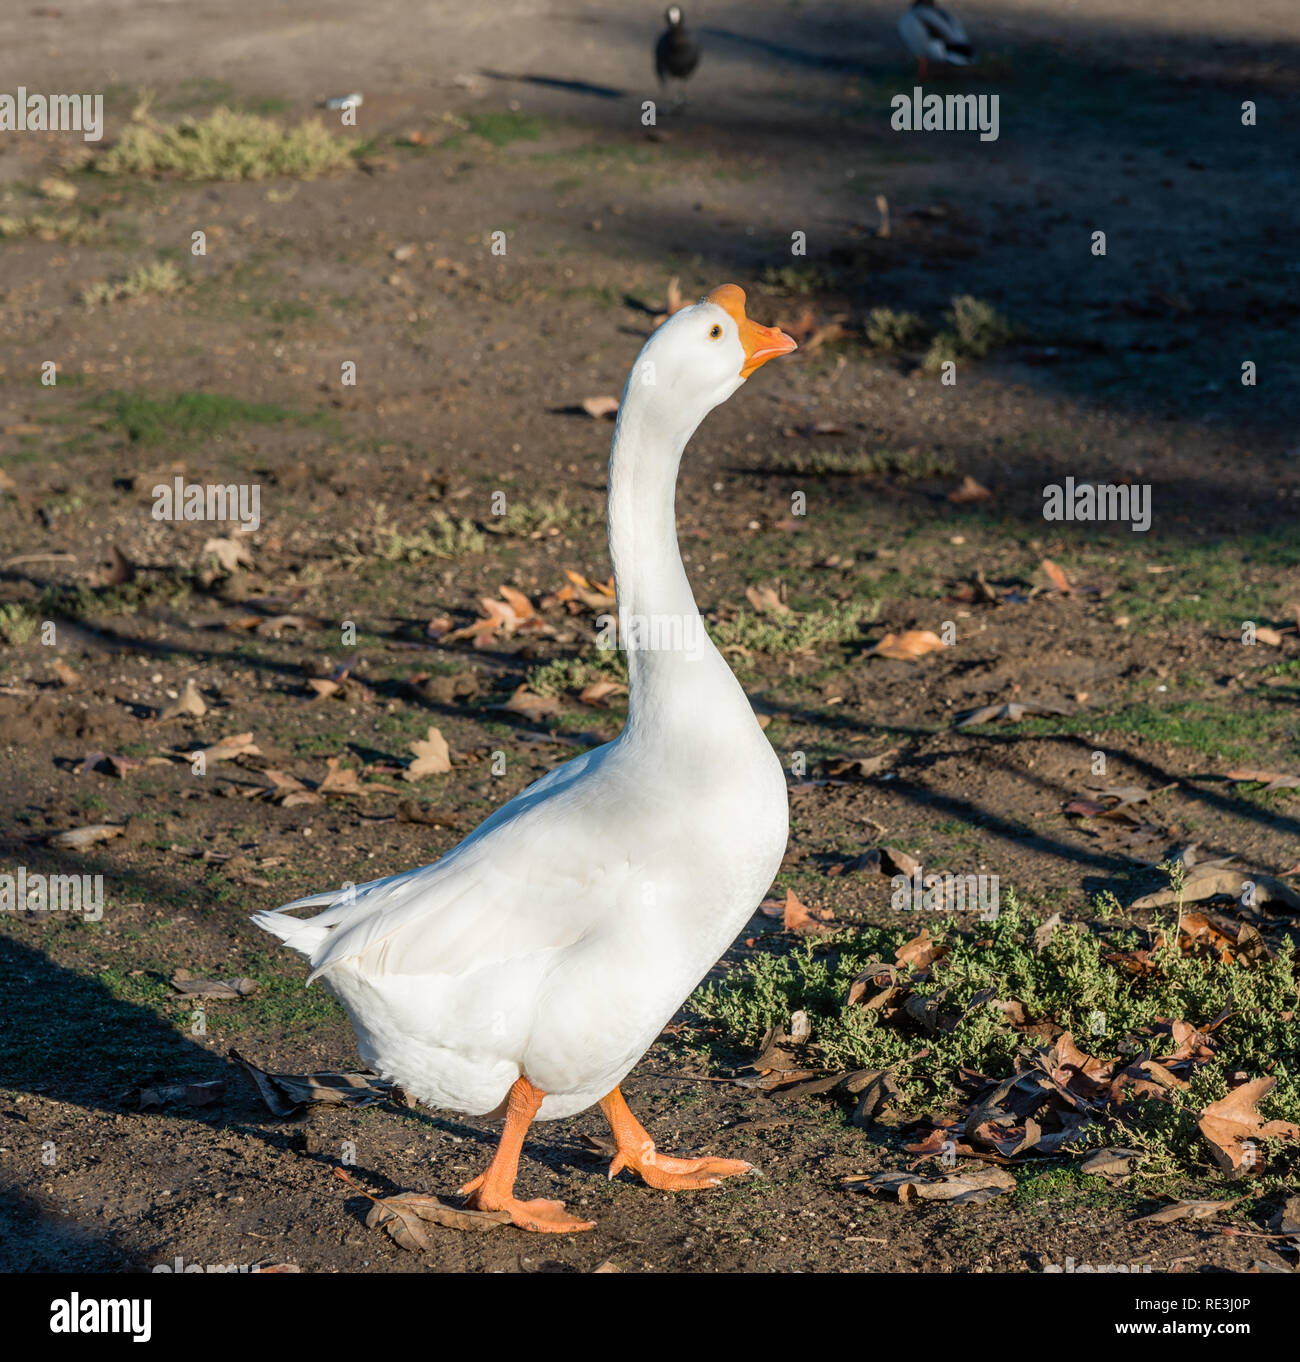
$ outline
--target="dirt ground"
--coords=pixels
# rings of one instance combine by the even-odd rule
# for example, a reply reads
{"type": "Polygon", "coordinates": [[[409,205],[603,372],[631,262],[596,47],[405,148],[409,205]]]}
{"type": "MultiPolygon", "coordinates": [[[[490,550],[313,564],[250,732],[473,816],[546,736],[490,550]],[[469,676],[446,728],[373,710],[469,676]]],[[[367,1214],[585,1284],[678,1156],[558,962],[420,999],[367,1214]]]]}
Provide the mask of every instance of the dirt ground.
{"type": "MultiPolygon", "coordinates": [[[[562,683],[550,714],[502,707],[547,664],[590,657],[592,612],[554,600],[570,572],[607,579],[602,500],[611,423],[584,413],[583,400],[617,393],[676,276],[686,298],[734,280],[758,319],[801,330],[803,349],[759,374],[706,422],[683,460],[679,536],[702,610],[734,630],[749,588],[776,587],[800,615],[858,615],[840,634],[787,650],[738,641],[728,654],[787,767],[802,753],[812,780],[792,777],[792,846],[777,884],[846,923],[897,925],[885,877],[830,871],[882,840],[952,871],[994,873],[1036,912],[1090,921],[1102,890],[1126,903],[1156,885],[1161,850],[1190,843],[1300,886],[1300,792],[1229,780],[1229,770],[1297,771],[1300,740],[1300,438],[1294,206],[1299,27],[1293,3],[994,0],[963,9],[983,62],[943,88],[1000,94],[1001,137],[892,132],[888,100],[915,83],[893,30],[898,4],[711,4],[697,19],[705,54],[684,108],[642,127],[659,8],[603,2],[474,6],[235,3],[194,7],[65,2],[0,15],[9,89],[105,90],[108,143],[143,101],[164,121],[228,105],[296,123],[327,97],[362,91],[353,166],[321,180],[187,184],[67,169],[77,138],[0,135],[0,220],[50,212],[47,178],[73,184],[84,233],[0,235],[0,603],[57,619],[56,640],[0,641],[0,870],[104,875],[104,919],[0,913],[0,1269],[148,1270],[158,1263],[298,1264],[305,1273],[542,1270],[1033,1272],[1066,1259],[1185,1272],[1294,1268],[1295,1254],[1197,1221],[1133,1225],[1156,1201],[1063,1178],[1051,1159],[1021,1175],[1015,1194],[982,1206],[902,1205],[844,1189],[844,1177],[900,1166],[898,1134],[862,1131],[833,1097],[776,1098],[731,1080],[746,1057],[719,1034],[706,1052],[680,1045],[681,1016],[624,1087],[661,1148],[747,1158],[761,1175],[676,1199],[604,1173],[599,1112],[533,1128],[520,1186],[591,1214],[596,1232],[570,1237],[436,1230],[420,1255],[365,1227],[366,1201],[333,1176],[341,1165],[369,1192],[452,1192],[489,1157],[493,1124],[388,1103],[274,1119],[229,1050],[278,1073],[355,1069],[355,1042],[340,1009],[247,917],[304,893],[433,861],[509,795],[622,724],[619,696],[588,704],[562,683]],[[955,295],[991,303],[1014,333],[945,388],[914,345],[890,352],[864,338],[872,308],[916,312],[933,331],[955,295]],[[261,486],[262,523],[230,573],[204,547],[222,528],[153,519],[151,488],[174,478],[261,486]],[[1045,522],[1041,489],[1069,477],[1152,486],[1151,529],[1045,522]],[[1138,848],[1061,809],[1097,785],[1159,787],[1152,844],[1138,848]],[[430,620],[466,626],[503,584],[529,596],[548,630],[440,642],[430,620]],[[162,259],[182,271],[179,292],[87,307],[82,291],[162,259]],[[373,788],[295,804],[267,797],[269,768],[314,788],[335,758],[373,788]],[[884,634],[951,623],[958,645],[909,663],[869,654],[884,634]],[[207,1002],[201,1035],[175,975],[255,980],[252,996],[207,1002]],[[430,724],[451,744],[452,773],[410,785],[399,773],[430,724]],[[141,1088],[225,1080],[217,1102],[141,1110],[141,1088]],[[1022,723],[956,728],[961,712],[1016,699],[1049,707],[1022,723]],[[244,732],[259,750],[195,776],[186,754],[244,732]],[[877,778],[826,784],[825,761],[888,753],[877,778]],[[62,849],[52,835],[95,823],[122,827],[110,841],[62,849]],[[440,513],[469,527],[454,549],[421,538],[440,513]],[[207,713],[157,718],[193,680],[207,713]],[[1243,646],[1243,621],[1279,630],[1278,642],[1243,646]],[[352,659],[350,676],[323,698],[309,687],[352,659]],[[1074,590],[1053,589],[1042,560],[1059,563],[1074,590]],[[949,500],[966,476],[992,496],[949,500]],[[114,585],[113,549],[135,570],[114,585]],[[521,515],[498,524],[496,492],[521,515]]],[[[713,979],[777,940],[781,923],[758,913],[713,979]]],[[[1260,927],[1273,944],[1297,934],[1294,915],[1272,914],[1260,927]]],[[[1246,1205],[1236,1224],[1260,1232],[1267,1210],[1246,1205]]]]}

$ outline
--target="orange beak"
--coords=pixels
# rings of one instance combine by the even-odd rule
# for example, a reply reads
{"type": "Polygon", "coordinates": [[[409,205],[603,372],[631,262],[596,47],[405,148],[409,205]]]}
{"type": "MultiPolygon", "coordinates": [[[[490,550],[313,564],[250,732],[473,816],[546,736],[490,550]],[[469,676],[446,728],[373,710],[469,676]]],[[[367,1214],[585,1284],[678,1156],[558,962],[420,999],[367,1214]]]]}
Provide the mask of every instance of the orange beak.
{"type": "Polygon", "coordinates": [[[716,304],[724,309],[736,323],[745,356],[745,362],[739,373],[742,378],[747,378],[770,359],[789,353],[797,348],[795,340],[777,328],[764,326],[749,319],[745,312],[746,295],[738,285],[723,284],[706,295],[706,300],[716,304]]]}

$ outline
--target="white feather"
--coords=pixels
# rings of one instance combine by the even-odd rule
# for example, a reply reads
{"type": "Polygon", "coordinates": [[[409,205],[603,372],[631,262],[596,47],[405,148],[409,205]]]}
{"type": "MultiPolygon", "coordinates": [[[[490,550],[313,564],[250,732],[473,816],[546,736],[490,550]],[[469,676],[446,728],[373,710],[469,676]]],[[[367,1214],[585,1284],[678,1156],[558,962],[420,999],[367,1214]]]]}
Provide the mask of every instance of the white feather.
{"type": "MultiPolygon", "coordinates": [[[[779,867],[787,837],[787,799],[781,766],[738,683],[701,628],[697,648],[630,653],[629,721],[618,739],[569,761],[519,793],[436,863],[350,889],[312,895],[253,919],[308,959],[317,978],[341,1000],[354,1025],[362,1058],[427,1104],[479,1115],[495,1111],[521,1073],[547,1094],[538,1115],[551,1119],[583,1109],[616,1087],[751,914],[779,867]],[[304,921],[285,915],[297,906],[325,908],[304,921]]],[[[610,537],[620,603],[633,612],[653,608],[700,623],[677,549],[672,509],[677,463],[688,436],[706,412],[738,387],[745,354],[728,314],[713,303],[677,312],[647,344],[628,382],[615,436],[610,479],[610,537]],[[731,327],[722,344],[709,343],[722,323],[731,327]],[[656,383],[641,382],[646,363],[655,366],[656,383]]]]}

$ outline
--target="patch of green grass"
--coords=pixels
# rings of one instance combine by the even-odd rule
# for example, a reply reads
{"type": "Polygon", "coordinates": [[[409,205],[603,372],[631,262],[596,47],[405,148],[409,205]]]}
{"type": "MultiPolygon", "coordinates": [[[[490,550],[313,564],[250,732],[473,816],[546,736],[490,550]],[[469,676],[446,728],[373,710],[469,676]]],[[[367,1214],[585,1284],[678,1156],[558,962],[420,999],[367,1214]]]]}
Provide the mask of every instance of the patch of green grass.
{"type": "Polygon", "coordinates": [[[267,317],[275,323],[285,324],[297,321],[314,320],[318,313],[313,305],[295,300],[277,300],[270,303],[266,310],[267,317]]]}
{"type": "Polygon", "coordinates": [[[345,1018],[340,1004],[324,989],[316,985],[304,987],[305,975],[286,967],[287,956],[252,951],[242,972],[259,984],[258,992],[232,1005],[204,1004],[213,1014],[209,1020],[209,1027],[224,1033],[264,1036],[272,1027],[301,1037],[321,1028],[342,1022],[345,1018]]]}
{"type": "Polygon", "coordinates": [[[930,450],[844,449],[814,446],[806,449],[796,448],[780,454],[764,465],[764,471],[818,477],[892,477],[905,481],[952,476],[957,466],[951,457],[930,450]]]}
{"type": "Polygon", "coordinates": [[[527,673],[527,683],[530,690],[542,696],[556,696],[579,693],[589,685],[601,680],[611,680],[626,685],[628,679],[626,655],[622,650],[611,648],[598,648],[580,657],[556,659],[534,667],[527,673]]]}
{"type": "Polygon", "coordinates": [[[1076,1168],[1058,1167],[1042,1171],[1027,1164],[1024,1171],[1030,1174],[1020,1179],[1011,1197],[1013,1203],[1021,1207],[1031,1207],[1049,1200],[1058,1208],[1098,1209],[1113,1205],[1122,1193],[1102,1177],[1082,1174],[1076,1168]]]}
{"type": "Polygon", "coordinates": [[[786,295],[805,296],[829,290],[835,286],[835,276],[827,268],[809,262],[798,264],[766,267],[760,277],[761,283],[769,290],[786,295]]]}
{"type": "Polygon", "coordinates": [[[155,262],[135,267],[123,280],[97,282],[82,291],[81,298],[83,303],[90,308],[124,300],[131,300],[153,296],[172,296],[184,287],[184,279],[178,267],[169,259],[155,262]]]}
{"type": "Polygon", "coordinates": [[[146,122],[130,125],[116,144],[93,163],[103,173],[207,181],[259,180],[279,176],[310,179],[339,170],[351,163],[351,147],[314,118],[288,128],[272,120],[220,107],[204,118],[187,117],[172,126],[146,122]]]}
{"type": "Polygon", "coordinates": [[[246,99],[241,101],[241,111],[250,114],[261,117],[270,117],[286,113],[289,107],[289,101],[283,97],[273,96],[264,96],[246,99]]]}
{"type": "Polygon", "coordinates": [[[43,617],[59,617],[69,619],[95,619],[116,615],[129,615],[154,606],[178,604],[189,598],[195,588],[193,578],[186,573],[140,576],[129,582],[94,589],[85,583],[47,588],[40,597],[39,608],[43,617]]]}
{"type": "Polygon", "coordinates": [[[379,504],[374,511],[374,528],[370,531],[367,549],[369,555],[391,563],[414,563],[429,559],[455,559],[483,552],[486,547],[485,535],[473,521],[451,516],[441,511],[435,511],[427,524],[412,532],[405,532],[387,522],[385,506],[379,504]]]}
{"type": "Polygon", "coordinates": [[[925,924],[949,953],[932,967],[931,978],[912,982],[914,993],[928,998],[943,990],[943,1010],[959,1020],[931,1035],[896,1017],[845,1004],[850,984],[870,960],[889,961],[921,925],[914,917],[901,929],[847,929],[780,954],[760,954],[719,982],[699,988],[688,1005],[696,1017],[722,1029],[731,1044],[754,1047],[768,1029],[802,1008],[812,1020],[812,1038],[829,1068],[893,1069],[900,1089],[899,1108],[914,1112],[963,1099],[956,1080],[963,1064],[992,1078],[1004,1078],[1033,1043],[1007,1025],[1002,1013],[975,995],[1021,1002],[1030,1020],[1051,1020],[1075,1034],[1081,1047],[1105,1056],[1138,1057],[1149,1047],[1149,1029],[1162,1019],[1182,1019],[1203,1026],[1227,1010],[1227,1017],[1214,1032],[1217,1048],[1213,1060],[1195,1069],[1188,1086],[1167,1100],[1132,1103],[1115,1120],[1128,1140],[1160,1159],[1184,1164],[1205,1162],[1195,1123],[1201,1107],[1227,1094],[1230,1074],[1271,1075],[1278,1083],[1260,1109],[1269,1118],[1300,1121],[1300,1031],[1294,946],[1285,941],[1272,960],[1253,965],[1206,960],[1151,943],[1158,929],[1173,937],[1172,922],[1155,925],[1147,944],[1155,969],[1151,974],[1132,975],[1108,958],[1138,946],[1138,933],[1121,929],[1092,930],[1078,922],[1058,928],[1045,948],[1035,954],[1031,932],[1036,923],[1005,890],[999,917],[967,933],[952,919],[925,924]],[[1104,1035],[1090,1036],[1092,1019],[1104,1017],[1104,1035]]]}
{"type": "Polygon", "coordinates": [[[598,522],[601,513],[593,507],[574,507],[562,497],[524,500],[512,496],[506,499],[506,512],[485,522],[485,528],[491,531],[519,537],[537,537],[554,529],[562,532],[586,527],[598,522]]]}
{"type": "Polygon", "coordinates": [[[541,137],[546,125],[542,118],[532,115],[507,111],[485,111],[467,115],[468,130],[473,134],[499,147],[521,140],[536,140],[541,137]]]}
{"type": "Polygon", "coordinates": [[[947,361],[974,360],[983,359],[994,349],[1007,344],[1015,335],[1015,329],[989,304],[970,295],[953,297],[950,311],[944,315],[949,327],[935,336],[923,362],[925,370],[936,371],[947,361]]]}
{"type": "Polygon", "coordinates": [[[879,607],[879,601],[856,600],[822,609],[781,614],[741,610],[731,619],[712,622],[708,629],[719,650],[733,649],[775,655],[786,655],[813,651],[824,645],[845,642],[859,635],[862,624],[874,616],[879,607]]]}
{"type": "Polygon", "coordinates": [[[1294,592],[1286,587],[1287,578],[1300,568],[1300,545],[1293,536],[1252,535],[1234,538],[1229,545],[1221,541],[1167,542],[1150,555],[1131,550],[1124,559],[1121,575],[1111,599],[1114,608],[1130,616],[1136,625],[1156,627],[1171,620],[1210,624],[1238,634],[1244,621],[1262,622],[1286,613],[1285,602],[1294,592]],[[1152,573],[1146,569],[1157,566],[1175,571],[1152,573]]]}
{"type": "MultiPolygon", "coordinates": [[[[1092,732],[1132,735],[1147,741],[1181,746],[1211,757],[1255,761],[1263,750],[1300,755],[1300,740],[1292,717],[1262,710],[1254,713],[1215,707],[1211,702],[1196,700],[1182,701],[1172,700],[1161,703],[1153,701],[1134,704],[1109,712],[1065,717],[1028,719],[1017,727],[1021,733],[1052,735],[1092,732]]],[[[969,729],[973,734],[983,730],[984,725],[969,729]]]]}
{"type": "Polygon", "coordinates": [[[106,405],[134,444],[147,445],[193,441],[228,430],[234,424],[275,424],[290,422],[306,425],[320,424],[329,418],[320,415],[300,413],[277,404],[250,402],[221,393],[185,392],[164,398],[152,398],[136,393],[117,392],[97,401],[96,405],[106,405]]]}
{"type": "Polygon", "coordinates": [[[42,241],[55,241],[76,244],[82,244],[99,239],[103,234],[103,226],[76,214],[57,216],[45,213],[36,213],[26,217],[10,216],[0,217],[0,240],[12,240],[32,237],[42,241]]]}
{"type": "Polygon", "coordinates": [[[38,621],[33,611],[27,606],[20,603],[8,603],[0,606],[0,640],[9,645],[20,646],[30,641],[37,628],[38,621]]]}
{"type": "Polygon", "coordinates": [[[904,311],[900,312],[881,307],[872,309],[868,317],[865,332],[869,344],[878,351],[890,352],[915,346],[923,339],[926,329],[924,322],[916,314],[904,311]]]}

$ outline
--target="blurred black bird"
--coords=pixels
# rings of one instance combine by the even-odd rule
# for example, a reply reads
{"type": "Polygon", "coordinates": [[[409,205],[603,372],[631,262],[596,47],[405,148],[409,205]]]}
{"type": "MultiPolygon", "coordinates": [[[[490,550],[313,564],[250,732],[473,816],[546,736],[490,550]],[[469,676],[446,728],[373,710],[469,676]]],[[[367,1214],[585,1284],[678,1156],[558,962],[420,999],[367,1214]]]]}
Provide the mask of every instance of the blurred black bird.
{"type": "Polygon", "coordinates": [[[913,0],[912,6],[899,18],[898,29],[904,43],[918,61],[918,76],[923,80],[927,75],[931,60],[941,66],[971,65],[974,60],[974,52],[960,19],[928,0],[913,0]]]}
{"type": "Polygon", "coordinates": [[[666,90],[676,81],[674,102],[679,104],[684,97],[682,85],[695,70],[700,60],[700,47],[686,29],[682,10],[674,4],[665,11],[665,20],[668,26],[658,39],[655,50],[655,67],[659,82],[666,90]]]}

